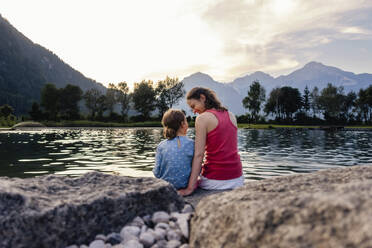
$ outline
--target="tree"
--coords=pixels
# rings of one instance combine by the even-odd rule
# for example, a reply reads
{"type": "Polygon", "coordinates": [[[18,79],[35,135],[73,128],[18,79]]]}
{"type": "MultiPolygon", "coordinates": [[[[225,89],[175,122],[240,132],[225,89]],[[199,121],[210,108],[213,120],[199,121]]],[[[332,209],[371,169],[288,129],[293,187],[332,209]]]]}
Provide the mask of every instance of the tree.
{"type": "Polygon", "coordinates": [[[183,81],[179,82],[178,78],[171,78],[167,76],[165,80],[159,81],[155,90],[156,94],[156,97],[157,107],[159,111],[160,116],[162,116],[165,112],[167,110],[179,102],[179,101],[185,94],[184,86],[183,81]]]}
{"type": "Polygon", "coordinates": [[[60,115],[66,119],[78,119],[79,117],[79,111],[78,102],[83,99],[82,98],[83,92],[79,86],[76,86],[68,84],[65,88],[60,89],[60,98],[59,96],[60,102],[59,104],[60,108],[60,115]]]}
{"type": "Polygon", "coordinates": [[[14,112],[14,110],[10,105],[6,104],[5,104],[1,106],[0,107],[0,116],[2,116],[6,118],[14,112]]]}
{"type": "Polygon", "coordinates": [[[268,114],[272,113],[276,115],[280,119],[284,118],[288,120],[292,121],[294,112],[295,113],[302,108],[302,100],[301,95],[298,89],[286,86],[281,88],[276,88],[271,91],[270,96],[265,106],[264,111],[268,114]]]}
{"type": "Polygon", "coordinates": [[[94,119],[97,112],[99,108],[99,98],[101,95],[100,91],[98,89],[94,88],[90,89],[91,90],[86,91],[83,97],[85,100],[85,104],[87,108],[91,111],[91,118],[94,119]]]}
{"type": "Polygon", "coordinates": [[[321,94],[319,97],[319,103],[324,115],[325,120],[331,123],[337,122],[340,116],[340,114],[342,110],[343,100],[344,100],[343,87],[338,88],[334,86],[330,83],[328,83],[326,88],[322,89],[321,94]]]}
{"type": "Polygon", "coordinates": [[[54,84],[48,83],[43,88],[41,92],[41,106],[43,106],[48,116],[48,119],[56,120],[60,107],[60,95],[59,91],[54,84]]]}
{"type": "Polygon", "coordinates": [[[368,88],[364,89],[360,89],[358,94],[358,98],[356,101],[356,105],[359,111],[359,114],[366,124],[367,123],[372,121],[372,86],[371,84],[368,88]]]}
{"type": "Polygon", "coordinates": [[[270,95],[267,101],[266,102],[264,109],[264,111],[267,115],[272,114],[272,115],[277,117],[277,118],[281,119],[281,112],[279,108],[279,104],[280,88],[276,87],[278,88],[274,88],[270,93],[270,95]]]}
{"type": "Polygon", "coordinates": [[[151,80],[147,81],[143,80],[143,81],[139,83],[135,83],[133,92],[132,97],[135,109],[142,114],[145,120],[149,119],[151,111],[155,110],[156,93],[153,87],[153,83],[151,80]]]}
{"type": "Polygon", "coordinates": [[[256,123],[259,117],[259,113],[261,109],[261,105],[265,100],[265,89],[260,85],[259,81],[254,81],[250,86],[250,88],[248,92],[248,96],[244,98],[242,102],[244,107],[250,110],[251,111],[251,115],[255,122],[256,123]]]}
{"type": "Polygon", "coordinates": [[[29,113],[32,119],[33,120],[37,121],[42,120],[43,116],[43,114],[38,103],[37,102],[33,102],[32,106],[32,110],[29,113]]]}
{"type": "Polygon", "coordinates": [[[310,92],[307,85],[306,86],[304,90],[303,101],[303,108],[306,114],[309,112],[310,108],[310,92]]]}
{"type": "Polygon", "coordinates": [[[319,89],[316,87],[314,87],[314,88],[310,94],[310,108],[311,108],[313,113],[313,117],[316,117],[319,112],[320,108],[319,99],[319,89]]]}
{"type": "Polygon", "coordinates": [[[108,108],[106,102],[107,104],[107,100],[105,95],[100,95],[97,100],[97,113],[99,118],[101,119],[103,118],[103,114],[108,108]]]}
{"type": "Polygon", "coordinates": [[[107,108],[108,111],[109,109],[110,116],[112,115],[115,104],[118,102],[117,94],[118,90],[116,86],[114,84],[110,83],[109,82],[108,88],[106,92],[106,96],[105,98],[106,102],[105,104],[107,108]]]}
{"type": "Polygon", "coordinates": [[[117,90],[118,88],[117,95],[117,99],[118,101],[121,105],[121,113],[124,119],[126,120],[129,107],[130,99],[129,88],[126,82],[120,82],[118,85],[117,90]]]}

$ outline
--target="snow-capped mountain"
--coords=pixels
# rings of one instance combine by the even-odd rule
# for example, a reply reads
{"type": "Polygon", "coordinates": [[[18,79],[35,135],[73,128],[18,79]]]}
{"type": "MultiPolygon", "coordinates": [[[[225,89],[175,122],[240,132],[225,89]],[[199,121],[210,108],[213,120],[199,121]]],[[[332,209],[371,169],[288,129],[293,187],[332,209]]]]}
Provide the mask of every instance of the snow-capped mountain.
{"type": "MultiPolygon", "coordinates": [[[[182,81],[184,82],[186,92],[192,88],[197,86],[209,88],[215,91],[222,103],[231,111],[238,115],[244,114],[248,111],[243,108],[242,101],[246,96],[250,86],[253,81],[258,80],[262,86],[266,89],[266,96],[268,96],[271,90],[276,87],[288,86],[298,88],[302,94],[306,85],[311,91],[316,85],[320,90],[330,83],[338,87],[343,86],[346,93],[351,91],[358,92],[360,88],[365,88],[372,84],[372,74],[365,73],[361,74],[355,74],[351,72],[344,71],[335,67],[324,65],[318,62],[310,62],[303,67],[287,75],[283,75],[275,78],[263,72],[258,71],[236,79],[228,83],[223,83],[215,81],[211,76],[199,72],[186,77],[182,81]]],[[[175,107],[186,110],[189,114],[191,113],[184,99],[175,107]]]]}

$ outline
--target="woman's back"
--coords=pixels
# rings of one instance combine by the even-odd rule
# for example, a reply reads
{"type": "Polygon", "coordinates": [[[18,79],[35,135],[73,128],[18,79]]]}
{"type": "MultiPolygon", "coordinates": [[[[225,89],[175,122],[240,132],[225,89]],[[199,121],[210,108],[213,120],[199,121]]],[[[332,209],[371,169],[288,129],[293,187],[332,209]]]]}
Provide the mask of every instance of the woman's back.
{"type": "Polygon", "coordinates": [[[217,120],[217,125],[213,125],[213,121],[206,126],[215,127],[211,130],[208,130],[205,149],[205,161],[202,170],[202,175],[208,179],[225,180],[233,179],[242,176],[242,167],[237,147],[237,128],[231,121],[228,111],[219,111],[212,109],[205,111],[214,115],[217,120]]]}

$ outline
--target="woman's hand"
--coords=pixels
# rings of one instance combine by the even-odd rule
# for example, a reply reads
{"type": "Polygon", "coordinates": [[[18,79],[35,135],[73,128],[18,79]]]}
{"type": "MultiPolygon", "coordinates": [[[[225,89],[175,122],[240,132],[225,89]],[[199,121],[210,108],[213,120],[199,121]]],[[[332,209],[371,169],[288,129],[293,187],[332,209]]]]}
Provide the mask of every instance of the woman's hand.
{"type": "Polygon", "coordinates": [[[193,189],[185,188],[186,189],[182,189],[178,190],[178,194],[182,195],[183,196],[187,196],[192,194],[194,190],[193,189]]]}

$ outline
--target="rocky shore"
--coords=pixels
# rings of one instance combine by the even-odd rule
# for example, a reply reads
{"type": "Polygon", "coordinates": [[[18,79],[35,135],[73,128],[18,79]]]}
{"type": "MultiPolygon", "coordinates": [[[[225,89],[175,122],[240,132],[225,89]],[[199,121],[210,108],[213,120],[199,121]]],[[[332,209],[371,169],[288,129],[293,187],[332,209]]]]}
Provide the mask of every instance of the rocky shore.
{"type": "Polygon", "coordinates": [[[314,173],[285,176],[248,183],[242,188],[226,192],[197,190],[192,196],[183,198],[169,184],[154,178],[134,178],[117,176],[94,172],[78,178],[51,175],[27,179],[0,178],[0,247],[65,247],[74,248],[173,247],[304,247],[372,247],[372,166],[354,166],[319,171],[314,173]]]}

